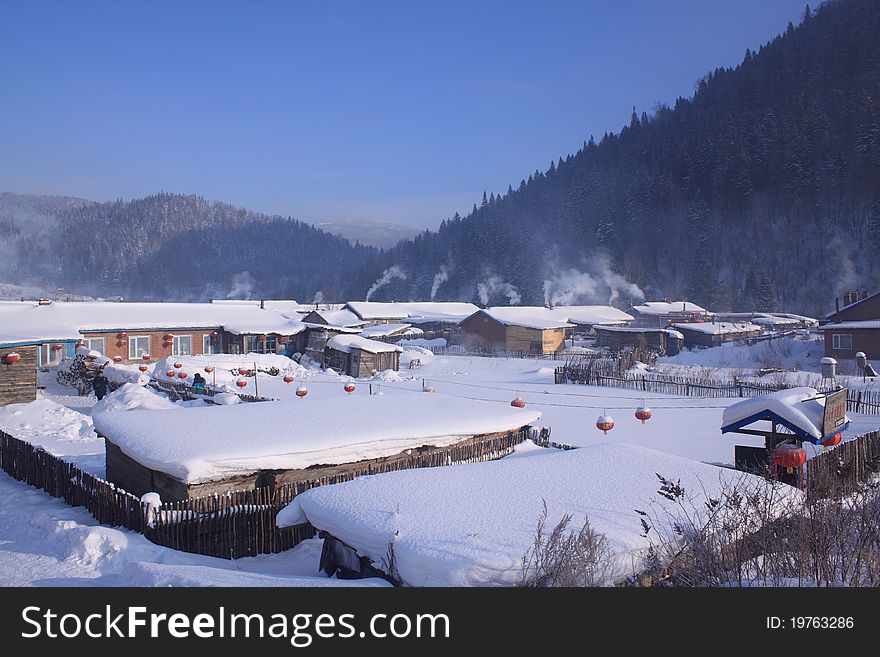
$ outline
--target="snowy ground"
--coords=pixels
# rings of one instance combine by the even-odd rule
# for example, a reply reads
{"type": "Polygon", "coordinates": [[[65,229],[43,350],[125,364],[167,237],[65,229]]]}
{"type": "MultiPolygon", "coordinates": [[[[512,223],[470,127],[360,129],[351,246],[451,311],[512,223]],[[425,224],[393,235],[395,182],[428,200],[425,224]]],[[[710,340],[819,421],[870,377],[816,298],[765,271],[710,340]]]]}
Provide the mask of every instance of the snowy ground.
{"type": "MultiPolygon", "coordinates": [[[[722,410],[737,399],[680,397],[639,393],[625,389],[553,384],[554,368],[563,363],[554,360],[435,356],[426,350],[408,349],[402,356],[401,372],[383,372],[367,381],[306,368],[285,359],[277,376],[258,373],[259,394],[307,405],[315,399],[337,398],[344,403],[346,382],[356,382],[355,396],[366,396],[370,393],[405,398],[424,394],[423,385],[435,388],[437,398],[469,398],[507,405],[516,396],[524,398],[527,409],[544,413],[537,425],[552,427],[552,440],[579,446],[627,443],[706,463],[732,464],[735,444],[760,444],[745,436],[720,435],[722,410]],[[606,436],[595,428],[596,417],[604,413],[614,416],[615,428],[606,436]],[[634,409],[644,403],[653,408],[653,418],[643,425],[633,417],[634,409]],[[294,390],[302,384],[308,387],[308,397],[298,401],[294,390]],[[296,377],[292,384],[283,383],[285,370],[296,377]],[[421,366],[409,370],[410,359],[419,358],[421,366]]],[[[319,541],[312,541],[286,553],[231,562],[181,553],[153,545],[135,533],[100,527],[85,510],[73,508],[0,473],[0,585],[108,584],[119,585],[309,585],[333,583],[318,574],[319,541]]],[[[103,476],[103,444],[91,431],[91,412],[95,397],[78,397],[73,389],[58,385],[52,373],[41,375],[42,399],[26,408],[10,406],[0,409],[0,427],[72,460],[87,471],[103,476]]],[[[661,362],[665,365],[700,369],[723,366],[717,356],[744,357],[726,348],[708,349],[661,362]]],[[[229,361],[194,357],[181,362],[189,377],[207,364],[217,367],[218,384],[231,385],[240,375],[231,371],[244,363],[244,357],[229,361]]],[[[852,422],[846,438],[880,427],[880,416],[851,415],[852,422]]],[[[745,367],[741,362],[727,362],[731,370],[745,367]]],[[[253,376],[244,391],[254,393],[253,376]]],[[[811,351],[816,345],[806,344],[802,349],[811,351]]],[[[203,374],[211,384],[214,376],[203,374]]]]}

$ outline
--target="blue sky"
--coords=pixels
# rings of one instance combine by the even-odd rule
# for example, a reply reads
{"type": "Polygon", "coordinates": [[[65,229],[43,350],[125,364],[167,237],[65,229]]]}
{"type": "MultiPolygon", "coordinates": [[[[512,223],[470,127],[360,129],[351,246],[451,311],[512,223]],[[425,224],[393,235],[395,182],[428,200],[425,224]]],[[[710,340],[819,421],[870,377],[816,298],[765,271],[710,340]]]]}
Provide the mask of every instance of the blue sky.
{"type": "Polygon", "coordinates": [[[575,151],[589,135],[620,130],[635,104],[639,112],[692,93],[696,81],[713,67],[737,65],[748,46],[754,50],[803,14],[804,0],[535,1],[353,2],[58,2],[0,0],[0,191],[72,195],[97,200],[138,197],[161,191],[192,193],[302,220],[377,219],[430,228],[457,211],[465,213],[485,190],[500,193],[558,157],[575,151]]]}

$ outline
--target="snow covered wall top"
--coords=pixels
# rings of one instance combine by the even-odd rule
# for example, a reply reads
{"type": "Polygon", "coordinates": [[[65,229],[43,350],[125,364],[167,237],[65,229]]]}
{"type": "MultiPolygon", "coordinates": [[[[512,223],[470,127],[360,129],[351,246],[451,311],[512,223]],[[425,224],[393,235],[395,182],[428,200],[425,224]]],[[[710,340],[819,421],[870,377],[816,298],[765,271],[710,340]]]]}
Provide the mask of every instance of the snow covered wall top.
{"type": "Polygon", "coordinates": [[[310,396],[306,399],[191,408],[97,412],[94,416],[95,427],[126,454],[146,467],[165,472],[187,483],[194,483],[267,469],[298,469],[317,464],[345,463],[391,455],[423,445],[445,446],[474,435],[514,430],[537,421],[542,413],[498,404],[452,398],[437,394],[414,393],[404,400],[395,395],[353,395],[346,398],[310,396]]]}
{"type": "MultiPolygon", "coordinates": [[[[724,485],[772,486],[759,477],[623,443],[609,443],[563,452],[541,449],[491,462],[395,472],[312,489],[296,497],[276,518],[281,528],[306,522],[336,537],[379,564],[393,544],[396,566],[405,584],[417,586],[479,586],[517,583],[521,575],[522,559],[534,541],[536,525],[545,501],[549,510],[547,533],[565,513],[574,515],[570,529],[579,530],[586,514],[593,529],[605,535],[614,554],[618,576],[628,574],[640,561],[638,553],[648,547],[636,509],[650,511],[652,501],[675,514],[674,504],[658,496],[658,474],[679,481],[699,509],[703,498],[718,495],[724,485]]],[[[799,495],[801,491],[785,486],[778,495],[799,495]]],[[[662,512],[657,515],[670,526],[673,520],[662,512]]]]}

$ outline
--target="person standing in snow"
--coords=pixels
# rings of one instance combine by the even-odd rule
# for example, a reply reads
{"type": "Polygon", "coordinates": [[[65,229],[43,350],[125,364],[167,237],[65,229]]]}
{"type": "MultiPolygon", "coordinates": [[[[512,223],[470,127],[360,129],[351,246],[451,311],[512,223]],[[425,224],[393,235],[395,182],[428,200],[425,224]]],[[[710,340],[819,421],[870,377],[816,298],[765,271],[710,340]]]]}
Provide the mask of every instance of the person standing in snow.
{"type": "Polygon", "coordinates": [[[194,374],[192,386],[195,392],[205,393],[206,388],[206,382],[204,378],[198,372],[194,374]]]}
{"type": "Polygon", "coordinates": [[[92,386],[98,401],[102,400],[107,393],[109,385],[109,381],[105,376],[102,369],[97,372],[95,377],[92,381],[92,386]]]}

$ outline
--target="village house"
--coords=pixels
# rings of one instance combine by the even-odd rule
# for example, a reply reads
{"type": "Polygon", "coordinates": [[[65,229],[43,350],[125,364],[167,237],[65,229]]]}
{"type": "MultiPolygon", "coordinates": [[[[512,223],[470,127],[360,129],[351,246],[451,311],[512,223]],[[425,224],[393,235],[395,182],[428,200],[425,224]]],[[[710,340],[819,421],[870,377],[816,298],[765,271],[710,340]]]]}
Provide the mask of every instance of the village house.
{"type": "Polygon", "coordinates": [[[685,301],[651,301],[634,306],[628,311],[634,318],[633,324],[637,326],[661,328],[665,328],[674,323],[696,323],[709,321],[712,314],[705,309],[693,303],[685,301]]]}
{"type": "Polygon", "coordinates": [[[479,310],[461,323],[462,334],[461,339],[462,344],[472,349],[536,355],[547,355],[563,349],[567,330],[574,328],[574,325],[560,318],[560,313],[543,307],[508,306],[506,307],[493,307],[479,310]]]}
{"type": "Polygon", "coordinates": [[[684,342],[684,336],[680,331],[672,329],[604,326],[596,326],[594,329],[596,337],[596,346],[607,348],[615,353],[627,348],[636,348],[655,352],[660,355],[676,355],[682,349],[684,342]]]}
{"type": "Polygon", "coordinates": [[[58,365],[63,358],[73,356],[77,344],[81,344],[115,361],[128,363],[180,355],[227,353],[286,353],[289,339],[306,329],[302,323],[250,304],[84,302],[11,302],[0,305],[0,316],[5,324],[15,330],[22,340],[39,339],[38,366],[44,368],[58,365]]]}
{"type": "Polygon", "coordinates": [[[386,370],[398,371],[401,348],[395,345],[365,338],[358,335],[335,335],[327,341],[323,361],[323,366],[343,374],[359,378],[366,378],[386,370]]]}
{"type": "Polygon", "coordinates": [[[559,306],[552,309],[562,318],[574,325],[573,333],[592,334],[596,327],[614,326],[623,327],[628,326],[635,318],[631,315],[611,306],[589,305],[585,306],[559,306]]]}
{"type": "Polygon", "coordinates": [[[747,322],[707,322],[703,323],[676,323],[671,326],[684,335],[684,347],[689,348],[712,347],[728,342],[757,337],[764,331],[760,326],[747,322]]]}
{"type": "Polygon", "coordinates": [[[111,410],[94,414],[95,429],[106,439],[106,479],[134,495],[157,492],[165,502],[208,495],[270,487],[369,470],[396,461],[404,461],[414,454],[448,453],[450,459],[456,458],[454,448],[486,444],[529,425],[541,417],[541,412],[501,405],[420,393],[409,396],[404,404],[397,396],[354,394],[343,399],[333,396],[297,400],[161,410],[137,410],[138,421],[132,421],[131,411],[111,410]]]}
{"type": "Polygon", "coordinates": [[[836,311],[825,318],[819,329],[823,333],[824,339],[825,355],[840,360],[853,360],[857,352],[864,352],[869,360],[880,359],[880,293],[869,295],[865,292],[849,292],[843,295],[843,304],[835,300],[836,311]]]}

